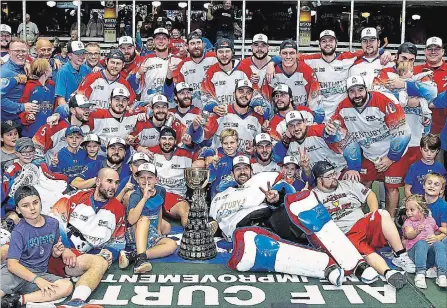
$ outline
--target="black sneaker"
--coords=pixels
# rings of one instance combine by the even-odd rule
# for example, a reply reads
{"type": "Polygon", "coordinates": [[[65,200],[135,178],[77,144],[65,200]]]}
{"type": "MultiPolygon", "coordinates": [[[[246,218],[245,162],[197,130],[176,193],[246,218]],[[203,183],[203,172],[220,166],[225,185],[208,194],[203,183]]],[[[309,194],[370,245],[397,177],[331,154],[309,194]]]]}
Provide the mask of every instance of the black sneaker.
{"type": "Polygon", "coordinates": [[[131,263],[135,261],[136,257],[136,252],[134,251],[129,251],[121,250],[119,254],[119,266],[122,270],[123,269],[127,268],[130,264],[131,263]]]}
{"type": "Polygon", "coordinates": [[[1,308],[20,308],[21,306],[20,300],[21,296],[21,295],[16,294],[13,294],[9,295],[5,295],[1,300],[1,308]]]}
{"type": "Polygon", "coordinates": [[[143,253],[138,255],[135,262],[134,271],[135,274],[141,274],[146,273],[152,270],[152,266],[150,262],[148,261],[145,253],[143,253]]]}
{"type": "Polygon", "coordinates": [[[388,270],[385,276],[386,280],[390,285],[395,287],[397,289],[401,289],[407,282],[406,276],[400,272],[396,270],[388,270]]]}

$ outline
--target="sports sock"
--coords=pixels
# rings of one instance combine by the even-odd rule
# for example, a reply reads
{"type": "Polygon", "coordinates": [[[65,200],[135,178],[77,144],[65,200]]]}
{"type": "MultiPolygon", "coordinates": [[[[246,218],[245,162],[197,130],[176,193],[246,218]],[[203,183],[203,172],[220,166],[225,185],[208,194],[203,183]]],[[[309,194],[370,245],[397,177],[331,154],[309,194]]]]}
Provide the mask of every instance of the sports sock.
{"type": "Polygon", "coordinates": [[[88,286],[82,285],[80,286],[76,286],[72,296],[72,299],[80,299],[84,301],[86,301],[90,295],[91,295],[92,291],[88,286]]]}

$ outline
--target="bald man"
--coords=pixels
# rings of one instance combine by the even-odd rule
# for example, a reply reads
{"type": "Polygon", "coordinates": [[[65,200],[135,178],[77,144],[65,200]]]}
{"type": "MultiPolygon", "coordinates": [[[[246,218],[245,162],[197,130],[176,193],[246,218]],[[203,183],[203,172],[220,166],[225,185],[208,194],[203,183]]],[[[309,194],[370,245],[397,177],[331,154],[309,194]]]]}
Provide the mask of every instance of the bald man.
{"type": "Polygon", "coordinates": [[[59,60],[51,57],[53,50],[54,46],[53,45],[49,40],[41,38],[37,40],[36,44],[36,48],[37,58],[41,58],[46,59],[49,61],[51,66],[53,70],[53,80],[55,80],[55,75],[62,65],[62,62],[59,60]]]}

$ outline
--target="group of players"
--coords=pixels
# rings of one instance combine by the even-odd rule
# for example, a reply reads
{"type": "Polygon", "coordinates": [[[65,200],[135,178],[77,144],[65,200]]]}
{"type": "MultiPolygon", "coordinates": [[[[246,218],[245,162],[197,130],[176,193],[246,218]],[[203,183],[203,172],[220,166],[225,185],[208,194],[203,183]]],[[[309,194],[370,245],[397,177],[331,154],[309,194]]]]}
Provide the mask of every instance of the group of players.
{"type": "MultiPolygon", "coordinates": [[[[303,235],[288,215],[284,196],[314,187],[319,199],[370,266],[397,288],[403,287],[405,279],[401,272],[391,269],[375,251],[389,243],[395,253],[393,262],[409,272],[424,273],[428,264],[414,266],[415,254],[407,253],[394,224],[399,204],[399,188],[405,186],[405,196],[425,195],[425,209],[430,208],[437,227],[427,236],[441,244],[447,233],[447,204],[442,200],[445,186],[445,151],[447,147],[446,106],[447,66],[442,59],[444,51],[441,39],[433,36],[427,40],[425,65],[415,66],[417,47],[410,43],[401,44],[395,57],[380,48],[376,30],[368,27],[361,32],[361,51],[338,53],[335,32],[324,30],[319,37],[320,54],[299,54],[295,40],[281,42],[279,56],[270,57],[268,39],[264,34],[254,35],[251,47],[253,55],[241,60],[235,60],[233,41],[223,38],[216,43],[214,51],[206,52],[200,32],[189,33],[186,43],[188,54],[184,59],[171,55],[169,48],[171,32],[163,28],[154,30],[154,52],[142,57],[137,51],[132,37],[120,37],[118,46],[101,59],[99,45],[72,41],[68,42],[66,57],[51,57],[52,43],[40,38],[36,44],[37,59],[29,58],[25,41],[11,37],[11,27],[2,24],[0,42],[3,62],[1,71],[2,89],[2,261],[8,261],[2,268],[2,307],[15,307],[25,303],[50,301],[70,295],[74,287],[62,277],[79,276],[70,301],[59,307],[83,307],[113,261],[119,260],[121,269],[135,261],[134,273],[151,271],[150,259],[163,257],[176,252],[177,242],[167,237],[172,226],[164,219],[179,220],[182,226],[187,225],[191,196],[183,175],[185,167],[209,168],[210,231],[231,239],[237,227],[263,225],[283,238],[296,242],[302,241],[303,235]],[[259,202],[246,198],[240,202],[224,202],[232,188],[241,188],[256,175],[277,172],[273,180],[259,183],[264,197],[259,202]],[[370,188],[374,181],[383,182],[384,209],[379,209],[379,203],[370,188]],[[363,220],[362,203],[367,203],[371,213],[363,220]]],[[[446,265],[436,264],[438,286],[447,287],[446,265]]],[[[411,240],[426,231],[412,224],[407,231],[411,240]]],[[[445,239],[438,253],[445,254],[445,239]]]]}

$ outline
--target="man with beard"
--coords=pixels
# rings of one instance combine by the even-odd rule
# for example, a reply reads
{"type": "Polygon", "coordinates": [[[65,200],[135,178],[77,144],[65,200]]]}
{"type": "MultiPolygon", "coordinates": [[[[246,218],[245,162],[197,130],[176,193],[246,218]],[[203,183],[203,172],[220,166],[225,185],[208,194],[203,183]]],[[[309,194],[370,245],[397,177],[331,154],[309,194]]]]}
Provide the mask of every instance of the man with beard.
{"type": "Polygon", "coordinates": [[[141,63],[144,61],[145,57],[141,56],[136,53],[136,49],[133,40],[130,36],[124,36],[119,39],[118,48],[124,55],[124,66],[120,74],[126,79],[130,73],[138,69],[141,63]]]}
{"type": "MultiPolygon", "coordinates": [[[[57,219],[59,223],[62,242],[65,248],[62,254],[62,258],[50,258],[48,272],[63,277],[79,277],[70,301],[57,307],[60,308],[88,307],[87,299],[99,284],[104,274],[114,261],[118,259],[119,251],[125,248],[125,207],[114,197],[119,181],[119,174],[114,170],[106,167],[98,171],[94,182],[96,189],[83,190],[62,198],[53,206],[49,215],[57,219]]],[[[103,307],[96,304],[95,307],[103,307]]]]}
{"type": "MultiPolygon", "coordinates": [[[[172,78],[175,84],[182,82],[185,82],[193,88],[192,97],[192,101],[193,105],[201,109],[202,109],[202,102],[201,98],[202,94],[201,85],[208,68],[217,62],[216,55],[214,52],[204,52],[204,44],[202,36],[195,32],[191,32],[187,38],[187,45],[189,56],[181,61],[178,65],[176,70],[172,74],[172,78]]],[[[170,80],[169,76],[170,70],[168,70],[168,74],[166,80],[166,86],[170,86],[170,80]]]]}
{"type": "Polygon", "coordinates": [[[186,129],[189,125],[193,122],[197,115],[201,114],[201,110],[197,107],[192,105],[192,101],[193,101],[192,97],[193,89],[190,85],[185,82],[180,82],[175,85],[174,90],[175,99],[177,106],[173,108],[169,109],[169,112],[173,114],[177,120],[181,122],[186,129]]]}
{"type": "Polygon", "coordinates": [[[220,135],[225,128],[232,128],[238,131],[240,143],[240,150],[245,152],[248,148],[252,149],[255,136],[261,132],[261,128],[264,121],[261,115],[254,111],[250,105],[253,95],[253,86],[249,80],[239,80],[234,91],[235,98],[235,102],[225,106],[224,115],[214,114],[208,117],[206,123],[201,114],[197,118],[189,128],[189,133],[194,143],[199,144],[204,140],[208,140],[212,139],[212,148],[216,149],[221,146],[220,135]]]}
{"type": "Polygon", "coordinates": [[[210,66],[206,73],[201,85],[202,89],[202,101],[204,106],[203,109],[209,112],[213,112],[221,116],[225,115],[227,107],[235,102],[235,98],[233,88],[240,80],[249,80],[245,73],[239,69],[240,62],[232,59],[234,54],[234,45],[230,40],[223,38],[216,43],[216,47],[217,63],[210,66]]]}
{"type": "Polygon", "coordinates": [[[170,36],[168,30],[164,28],[157,28],[154,32],[155,53],[148,55],[138,68],[129,75],[128,80],[136,93],[141,95],[141,101],[149,102],[155,94],[163,92],[163,88],[167,74],[168,66],[172,72],[177,68],[177,64],[181,61],[180,59],[171,57],[168,50],[170,36]]]}
{"type": "Polygon", "coordinates": [[[399,187],[404,186],[404,178],[408,167],[406,151],[411,137],[410,130],[402,107],[380,92],[368,91],[366,84],[361,76],[354,76],[347,79],[347,87],[348,97],[339,104],[334,115],[326,125],[325,132],[329,135],[336,135],[336,137],[343,137],[337,127],[347,130],[345,140],[340,143],[344,150],[345,157],[347,161],[349,170],[361,171],[361,182],[369,188],[375,180],[385,183],[385,192],[386,208],[391,217],[395,216],[399,200],[399,187]]]}
{"type": "MultiPolygon", "coordinates": [[[[93,187],[96,184],[98,172],[103,168],[110,168],[116,171],[119,175],[119,180],[128,177],[131,173],[130,168],[128,164],[124,162],[126,155],[127,148],[125,140],[121,138],[117,137],[109,140],[106,150],[106,159],[98,160],[92,162],[87,165],[82,172],[79,177],[77,177],[72,181],[71,186],[77,189],[85,189],[93,187]]],[[[117,185],[118,187],[119,181],[117,185]]]]}
{"type": "Polygon", "coordinates": [[[84,95],[88,98],[90,102],[96,106],[96,108],[105,109],[109,108],[109,95],[113,89],[126,87],[130,94],[129,105],[132,105],[135,99],[135,95],[130,85],[125,78],[120,75],[124,64],[124,55],[120,50],[112,49],[107,55],[105,61],[105,68],[102,70],[97,72],[93,72],[87,75],[79,86],[76,92],[84,95]]]}
{"type": "Polygon", "coordinates": [[[279,171],[280,169],[279,165],[272,159],[273,153],[273,147],[271,138],[267,133],[261,133],[256,136],[254,140],[255,146],[254,144],[255,150],[255,157],[251,159],[251,163],[253,174],[255,174],[266,171],[279,171]]]}
{"type": "Polygon", "coordinates": [[[392,61],[386,65],[382,64],[379,54],[380,41],[378,39],[377,30],[374,28],[364,28],[361,33],[361,46],[364,53],[363,57],[357,59],[349,70],[349,77],[360,75],[363,78],[368,89],[371,89],[374,78],[378,75],[381,69],[386,67],[390,67],[394,65],[392,61]]]}
{"type": "Polygon", "coordinates": [[[338,227],[343,231],[359,252],[364,256],[366,261],[371,266],[380,274],[384,276],[389,284],[399,289],[403,287],[407,280],[399,271],[390,269],[386,262],[376,251],[389,245],[394,250],[394,257],[391,262],[406,271],[411,273],[415,273],[415,265],[410,259],[405,249],[402,244],[400,237],[393,220],[387,211],[378,209],[378,201],[375,194],[371,190],[360,183],[343,180],[337,180],[337,173],[334,166],[326,161],[320,161],[315,164],[312,170],[316,179],[316,187],[313,191],[319,200],[325,207],[338,227]],[[369,212],[365,215],[362,209],[365,203],[368,205],[369,212]]]}
{"type": "Polygon", "coordinates": [[[84,44],[80,41],[73,41],[68,43],[68,56],[70,60],[62,67],[57,75],[56,82],[56,105],[66,105],[70,97],[76,90],[83,80],[90,72],[86,67],[82,66],[84,62],[85,58],[85,52],[84,44]]]}
{"type": "Polygon", "coordinates": [[[11,41],[12,36],[12,32],[11,27],[5,24],[1,24],[0,27],[0,66],[9,60],[9,52],[8,54],[9,49],[9,45],[11,41]]]}
{"type": "Polygon", "coordinates": [[[176,147],[176,131],[169,127],[163,127],[160,132],[160,136],[159,145],[148,149],[153,154],[153,162],[156,167],[157,177],[160,186],[166,189],[166,198],[163,207],[163,213],[172,218],[181,220],[181,225],[185,226],[187,222],[189,210],[189,205],[185,198],[187,189],[184,172],[184,169],[192,167],[193,152],[176,147]]]}
{"type": "Polygon", "coordinates": [[[67,146],[67,143],[65,139],[65,132],[68,127],[73,126],[81,127],[84,134],[88,133],[90,129],[87,125],[90,114],[90,109],[92,105],[85,96],[77,94],[71,97],[68,103],[69,111],[68,118],[60,120],[57,124],[46,124],[39,128],[32,139],[36,146],[37,155],[45,158],[49,165],[51,161],[51,158],[63,148],[67,146]]]}

